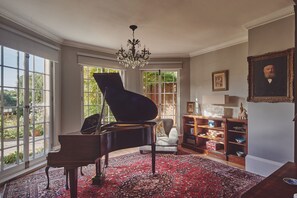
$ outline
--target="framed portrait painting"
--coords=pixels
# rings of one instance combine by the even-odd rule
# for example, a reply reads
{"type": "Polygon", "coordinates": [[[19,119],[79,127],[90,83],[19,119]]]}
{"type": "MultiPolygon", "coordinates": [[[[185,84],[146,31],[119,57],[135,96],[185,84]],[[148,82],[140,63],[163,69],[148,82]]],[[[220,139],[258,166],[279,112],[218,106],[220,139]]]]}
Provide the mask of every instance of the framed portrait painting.
{"type": "Polygon", "coordinates": [[[193,114],[194,112],[195,107],[195,103],[193,102],[187,102],[187,113],[189,114],[193,114]]]}
{"type": "Polygon", "coordinates": [[[261,55],[248,57],[249,72],[248,75],[248,102],[292,102],[293,100],[293,49],[289,49],[282,51],[278,52],[274,52],[261,55]]]}
{"type": "Polygon", "coordinates": [[[212,72],[212,90],[215,91],[224,91],[228,90],[228,72],[229,74],[228,70],[222,70],[224,71],[220,71],[212,72]]]}

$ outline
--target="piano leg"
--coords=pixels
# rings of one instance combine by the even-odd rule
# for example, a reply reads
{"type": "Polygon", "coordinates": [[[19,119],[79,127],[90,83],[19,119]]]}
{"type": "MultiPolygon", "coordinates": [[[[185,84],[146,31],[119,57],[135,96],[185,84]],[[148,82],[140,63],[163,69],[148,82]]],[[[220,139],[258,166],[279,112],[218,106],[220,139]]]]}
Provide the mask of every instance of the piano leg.
{"type": "Polygon", "coordinates": [[[92,178],[92,184],[95,185],[99,185],[103,184],[104,180],[104,174],[102,170],[101,163],[101,158],[99,158],[95,160],[96,171],[96,175],[92,178]]]}
{"type": "Polygon", "coordinates": [[[48,172],[50,167],[48,165],[45,169],[46,174],[47,178],[47,185],[46,189],[49,189],[49,176],[48,172]]]}
{"type": "Polygon", "coordinates": [[[67,169],[68,173],[69,173],[70,183],[70,190],[71,198],[77,198],[77,188],[78,172],[77,167],[75,168],[67,169]]]}
{"type": "Polygon", "coordinates": [[[69,171],[68,170],[64,168],[64,175],[66,175],[66,182],[65,186],[66,190],[69,190],[68,181],[69,171]]]}
{"type": "Polygon", "coordinates": [[[108,165],[109,154],[107,154],[109,153],[105,154],[105,167],[109,166],[108,165]]]}
{"type": "Polygon", "coordinates": [[[82,169],[83,167],[81,165],[80,170],[81,176],[84,176],[82,169]]]}
{"type": "Polygon", "coordinates": [[[152,173],[155,174],[155,159],[156,147],[155,143],[152,143],[151,145],[151,149],[152,153],[151,151],[152,157],[152,173]]]}

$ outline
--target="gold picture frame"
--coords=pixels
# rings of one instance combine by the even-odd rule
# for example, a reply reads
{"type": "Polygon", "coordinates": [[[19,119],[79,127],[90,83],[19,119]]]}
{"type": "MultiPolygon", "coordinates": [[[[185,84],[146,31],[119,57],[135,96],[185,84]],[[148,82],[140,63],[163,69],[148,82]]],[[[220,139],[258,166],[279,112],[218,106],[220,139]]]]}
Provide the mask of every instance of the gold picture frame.
{"type": "Polygon", "coordinates": [[[293,48],[282,51],[268,53],[261,55],[255,56],[251,56],[247,58],[248,62],[248,96],[247,100],[250,102],[269,102],[273,103],[280,102],[293,102],[293,65],[294,49],[293,48]]]}
{"type": "Polygon", "coordinates": [[[212,72],[212,90],[215,91],[225,91],[229,89],[228,84],[228,79],[229,71],[227,70],[224,70],[220,71],[212,72]]]}

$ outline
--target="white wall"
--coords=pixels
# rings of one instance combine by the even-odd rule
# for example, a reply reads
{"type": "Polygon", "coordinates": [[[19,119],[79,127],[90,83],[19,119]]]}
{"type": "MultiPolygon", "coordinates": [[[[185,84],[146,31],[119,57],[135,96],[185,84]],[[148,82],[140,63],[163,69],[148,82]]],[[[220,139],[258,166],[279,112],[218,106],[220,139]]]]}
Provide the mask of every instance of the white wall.
{"type": "MultiPolygon", "coordinates": [[[[249,117],[248,125],[249,123],[248,155],[246,161],[246,169],[249,171],[266,176],[270,174],[286,162],[294,160],[294,124],[292,120],[294,116],[294,103],[248,103],[249,117]]],[[[294,30],[295,32],[294,15],[250,30],[249,31],[249,44],[248,55],[252,56],[264,54],[270,52],[279,51],[294,47],[294,30]]]]}
{"type": "MultiPolygon", "coordinates": [[[[247,108],[246,100],[248,92],[247,79],[248,72],[247,61],[247,55],[248,47],[247,43],[243,43],[237,45],[201,55],[191,58],[190,65],[190,95],[191,101],[195,101],[195,98],[198,98],[199,103],[202,103],[202,95],[221,95],[225,94],[231,96],[231,103],[225,107],[233,109],[233,117],[237,117],[239,110],[240,101],[242,102],[244,107],[247,108]],[[220,91],[212,92],[212,72],[219,71],[222,70],[229,70],[229,90],[225,91],[220,91]]],[[[202,104],[202,110],[206,106],[202,104]]]]}

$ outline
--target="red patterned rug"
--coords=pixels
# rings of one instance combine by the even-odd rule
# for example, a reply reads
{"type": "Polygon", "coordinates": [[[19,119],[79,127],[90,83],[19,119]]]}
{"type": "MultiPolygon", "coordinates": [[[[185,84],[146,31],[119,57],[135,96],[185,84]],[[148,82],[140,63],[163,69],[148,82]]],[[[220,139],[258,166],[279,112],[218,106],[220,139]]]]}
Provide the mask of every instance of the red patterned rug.
{"type": "MultiPolygon", "coordinates": [[[[157,154],[156,161],[156,169],[157,173],[154,177],[151,173],[151,154],[146,154],[142,155],[138,153],[125,155],[109,159],[109,166],[106,170],[106,176],[105,181],[102,186],[97,186],[91,185],[91,178],[94,174],[94,164],[83,168],[84,176],[79,176],[78,185],[78,197],[153,197],[192,197],[215,198],[224,197],[228,198],[235,197],[239,197],[244,192],[262,180],[264,178],[259,176],[210,160],[193,155],[183,155],[157,154]]],[[[39,171],[13,181],[7,184],[3,197],[70,197],[70,191],[65,189],[65,177],[61,168],[57,169],[51,167],[50,172],[50,189],[46,190],[47,179],[44,171],[39,171]]]]}

